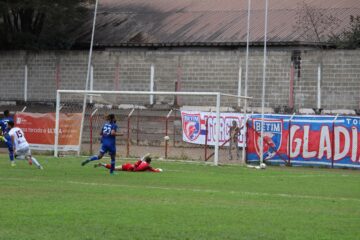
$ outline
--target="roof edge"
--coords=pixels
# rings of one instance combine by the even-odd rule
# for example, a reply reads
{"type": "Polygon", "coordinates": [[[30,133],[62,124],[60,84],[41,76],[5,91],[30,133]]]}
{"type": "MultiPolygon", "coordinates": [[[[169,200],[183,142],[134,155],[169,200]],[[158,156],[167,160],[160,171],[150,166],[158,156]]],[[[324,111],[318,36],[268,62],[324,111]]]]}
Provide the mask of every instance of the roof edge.
{"type": "MultiPolygon", "coordinates": [[[[100,49],[109,48],[158,48],[179,47],[228,47],[232,48],[241,47],[246,47],[246,42],[190,42],[192,43],[186,42],[173,42],[171,43],[129,43],[107,44],[94,44],[94,48],[100,49]]],[[[266,46],[280,46],[299,47],[334,48],[337,46],[333,43],[325,42],[315,42],[297,41],[279,42],[275,42],[269,41],[266,46]]],[[[78,44],[73,48],[78,49],[86,49],[91,45],[83,43],[82,44],[78,44]]],[[[263,41],[259,42],[249,42],[250,46],[257,47],[264,46],[264,42],[263,41]]]]}

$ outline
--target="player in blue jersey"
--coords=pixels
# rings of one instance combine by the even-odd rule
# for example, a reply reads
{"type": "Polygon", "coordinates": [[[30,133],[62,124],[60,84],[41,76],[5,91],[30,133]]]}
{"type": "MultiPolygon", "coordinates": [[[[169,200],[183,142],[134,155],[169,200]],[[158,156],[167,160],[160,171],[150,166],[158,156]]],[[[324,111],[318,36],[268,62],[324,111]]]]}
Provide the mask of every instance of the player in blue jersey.
{"type": "Polygon", "coordinates": [[[4,112],[4,116],[0,121],[0,125],[1,129],[0,134],[0,140],[4,141],[6,144],[8,149],[10,162],[11,162],[11,166],[15,166],[14,155],[13,148],[11,140],[11,138],[8,133],[10,129],[8,128],[7,124],[9,121],[14,122],[13,117],[10,116],[9,111],[10,110],[5,110],[4,112]]]}
{"type": "Polygon", "coordinates": [[[117,132],[118,127],[116,123],[115,115],[113,114],[109,114],[106,118],[106,123],[104,124],[100,133],[101,139],[101,147],[98,155],[93,156],[88,159],[87,159],[80,164],[83,166],[92,161],[98,160],[102,158],[104,154],[108,152],[111,158],[111,164],[110,173],[112,174],[114,170],[115,166],[116,146],[116,136],[120,136],[123,134],[117,132]]]}

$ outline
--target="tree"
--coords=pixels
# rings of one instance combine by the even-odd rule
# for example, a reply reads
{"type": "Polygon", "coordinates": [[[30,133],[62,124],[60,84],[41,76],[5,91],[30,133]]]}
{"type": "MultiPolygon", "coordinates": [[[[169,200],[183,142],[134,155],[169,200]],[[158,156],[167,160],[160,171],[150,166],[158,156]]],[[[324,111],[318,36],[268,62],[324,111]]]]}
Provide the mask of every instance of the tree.
{"type": "Polygon", "coordinates": [[[341,33],[340,34],[331,36],[330,41],[335,43],[338,48],[350,48],[348,49],[360,48],[360,16],[355,16],[351,15],[350,18],[350,23],[348,28],[347,28],[341,33]]]}
{"type": "Polygon", "coordinates": [[[22,49],[26,50],[47,49],[69,49],[73,44],[76,37],[74,33],[80,23],[84,22],[89,12],[88,4],[93,1],[85,0],[0,0],[0,49],[22,49]]]}
{"type": "Polygon", "coordinates": [[[300,33],[302,38],[307,41],[315,43],[328,43],[329,35],[333,33],[339,26],[339,19],[335,16],[328,14],[327,10],[318,8],[304,1],[298,7],[296,11],[296,24],[295,29],[300,33]]]}

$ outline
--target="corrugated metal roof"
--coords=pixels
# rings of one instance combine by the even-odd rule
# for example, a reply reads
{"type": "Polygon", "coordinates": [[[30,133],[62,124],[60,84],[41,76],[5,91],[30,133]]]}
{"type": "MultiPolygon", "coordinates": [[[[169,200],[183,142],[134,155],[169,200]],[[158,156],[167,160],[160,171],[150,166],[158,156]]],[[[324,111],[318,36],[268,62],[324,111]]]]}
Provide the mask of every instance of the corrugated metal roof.
{"type": "MultiPolygon", "coordinates": [[[[106,47],[117,46],[158,45],[231,45],[244,44],[246,40],[247,12],[247,0],[110,0],[100,0],[96,26],[94,45],[106,47]]],[[[333,26],[324,28],[322,36],[328,36],[331,32],[339,34],[349,23],[351,15],[360,15],[360,0],[269,0],[268,31],[268,42],[275,44],[295,43],[312,44],[317,42],[317,38],[312,38],[311,30],[305,28],[306,21],[300,18],[305,14],[304,3],[308,6],[310,10],[326,17],[332,16],[336,19],[333,26]]],[[[263,41],[264,35],[264,0],[252,0],[250,41],[259,43],[263,41]]],[[[90,41],[92,17],[89,21],[80,28],[78,43],[86,43],[90,41]]]]}

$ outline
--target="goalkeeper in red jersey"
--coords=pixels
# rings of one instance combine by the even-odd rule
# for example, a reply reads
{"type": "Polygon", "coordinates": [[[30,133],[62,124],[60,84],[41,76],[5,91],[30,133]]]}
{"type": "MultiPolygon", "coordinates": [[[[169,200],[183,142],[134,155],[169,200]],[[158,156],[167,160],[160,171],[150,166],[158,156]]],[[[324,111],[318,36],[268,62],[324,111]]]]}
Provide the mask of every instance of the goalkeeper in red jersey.
{"type": "MultiPolygon", "coordinates": [[[[152,160],[150,156],[146,156],[141,159],[140,159],[135,163],[134,164],[130,163],[126,163],[120,166],[116,166],[114,170],[117,171],[122,171],[139,172],[143,172],[147,171],[154,172],[162,172],[162,169],[158,168],[154,168],[150,166],[151,160],[152,160]]],[[[95,164],[94,167],[104,167],[108,169],[112,168],[110,164],[101,163],[97,163],[99,164],[95,164]]]]}

